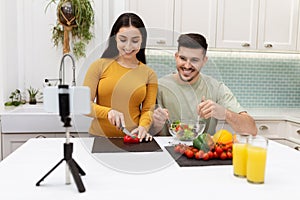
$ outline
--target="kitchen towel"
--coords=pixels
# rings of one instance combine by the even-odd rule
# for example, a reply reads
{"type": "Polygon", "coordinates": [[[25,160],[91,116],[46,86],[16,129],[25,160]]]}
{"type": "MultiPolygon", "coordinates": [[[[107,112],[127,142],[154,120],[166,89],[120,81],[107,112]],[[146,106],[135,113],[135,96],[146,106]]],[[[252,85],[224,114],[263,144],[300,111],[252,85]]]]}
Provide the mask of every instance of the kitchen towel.
{"type": "Polygon", "coordinates": [[[126,143],[123,142],[123,138],[115,138],[99,137],[95,137],[92,149],[92,153],[103,153],[124,152],[161,152],[162,150],[153,137],[153,141],[145,142],[145,141],[136,144],[126,143]]]}

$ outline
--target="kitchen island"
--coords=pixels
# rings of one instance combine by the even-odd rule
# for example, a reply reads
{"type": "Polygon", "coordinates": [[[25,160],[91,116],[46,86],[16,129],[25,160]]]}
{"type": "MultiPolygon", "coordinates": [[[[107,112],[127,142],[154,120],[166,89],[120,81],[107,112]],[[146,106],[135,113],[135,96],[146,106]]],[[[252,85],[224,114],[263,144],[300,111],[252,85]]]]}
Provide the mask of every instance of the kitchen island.
{"type": "Polygon", "coordinates": [[[63,156],[63,144],[66,140],[61,138],[31,139],[6,158],[0,162],[0,184],[1,190],[0,199],[82,199],[86,200],[93,199],[131,199],[225,199],[283,199],[289,197],[296,199],[300,198],[299,186],[300,168],[300,152],[270,140],[269,144],[265,184],[260,185],[250,184],[245,179],[234,177],[232,165],[191,167],[180,167],[164,148],[171,141],[171,137],[154,137],[163,150],[162,152],[112,153],[91,153],[94,138],[71,138],[74,145],[73,157],[87,174],[81,178],[86,189],[85,193],[79,193],[71,176],[71,184],[65,186],[65,162],[61,165],[44,180],[39,187],[35,186],[36,182],[56,164],[63,156]]]}

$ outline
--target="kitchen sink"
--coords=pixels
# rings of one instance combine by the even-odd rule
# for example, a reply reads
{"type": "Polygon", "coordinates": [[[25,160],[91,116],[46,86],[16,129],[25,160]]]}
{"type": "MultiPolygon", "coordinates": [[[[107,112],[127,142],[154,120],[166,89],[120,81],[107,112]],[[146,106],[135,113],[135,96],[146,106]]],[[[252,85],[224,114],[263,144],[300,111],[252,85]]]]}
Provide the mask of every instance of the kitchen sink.
{"type": "MultiPolygon", "coordinates": [[[[2,133],[23,133],[46,132],[65,132],[65,128],[63,122],[62,123],[58,113],[50,113],[45,111],[42,104],[32,105],[28,105],[24,104],[14,109],[7,111],[1,113],[1,119],[2,133]]],[[[72,127],[70,127],[70,132],[88,132],[89,126],[92,119],[88,117],[83,115],[70,115],[71,119],[71,123],[72,127]]]]}

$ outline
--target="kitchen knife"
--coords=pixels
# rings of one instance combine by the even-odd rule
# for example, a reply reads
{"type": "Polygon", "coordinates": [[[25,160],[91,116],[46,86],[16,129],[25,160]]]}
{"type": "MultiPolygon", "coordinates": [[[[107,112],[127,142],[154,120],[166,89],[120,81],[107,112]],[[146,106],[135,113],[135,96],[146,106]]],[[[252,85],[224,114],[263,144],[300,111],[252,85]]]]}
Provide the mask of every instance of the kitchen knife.
{"type": "Polygon", "coordinates": [[[124,134],[125,132],[125,134],[130,136],[131,137],[136,137],[136,136],[132,134],[129,130],[122,126],[121,125],[121,129],[124,134]]]}

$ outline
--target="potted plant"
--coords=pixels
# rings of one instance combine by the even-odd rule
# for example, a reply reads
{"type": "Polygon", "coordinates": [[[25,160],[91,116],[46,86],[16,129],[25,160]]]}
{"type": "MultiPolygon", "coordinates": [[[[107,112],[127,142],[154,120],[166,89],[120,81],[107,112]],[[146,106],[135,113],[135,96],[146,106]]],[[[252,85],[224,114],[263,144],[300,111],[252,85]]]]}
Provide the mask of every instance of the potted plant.
{"type": "Polygon", "coordinates": [[[39,89],[32,88],[31,85],[29,89],[27,89],[29,96],[29,104],[36,104],[37,102],[37,98],[40,93],[39,89]]]}
{"type": "Polygon", "coordinates": [[[94,24],[94,11],[91,5],[90,0],[50,0],[50,1],[46,8],[52,3],[57,3],[57,17],[58,19],[56,24],[53,28],[52,33],[52,39],[56,47],[62,44],[63,46],[63,53],[70,53],[69,40],[69,34],[70,32],[72,37],[71,40],[73,46],[72,50],[74,55],[78,59],[86,56],[85,52],[85,48],[89,41],[93,38],[93,34],[91,28],[94,24]]]}
{"type": "Polygon", "coordinates": [[[10,97],[9,95],[10,101],[5,102],[5,104],[3,105],[8,106],[18,106],[22,104],[25,104],[25,100],[22,100],[22,96],[20,90],[18,89],[14,90],[16,91],[11,92],[11,93],[10,97]]]}

